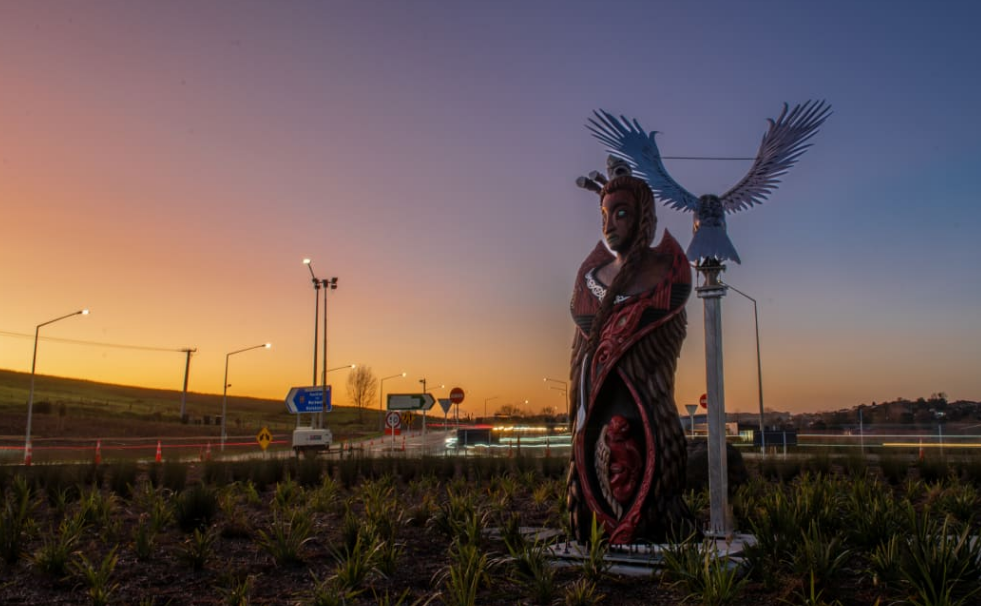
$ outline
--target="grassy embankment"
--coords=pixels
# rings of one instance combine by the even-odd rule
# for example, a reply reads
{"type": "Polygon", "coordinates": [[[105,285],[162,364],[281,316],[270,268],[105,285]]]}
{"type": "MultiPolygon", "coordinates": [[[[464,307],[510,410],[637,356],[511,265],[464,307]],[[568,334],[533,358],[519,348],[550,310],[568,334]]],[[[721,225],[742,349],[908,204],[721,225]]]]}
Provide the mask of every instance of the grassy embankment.
{"type": "MultiPolygon", "coordinates": [[[[35,380],[32,434],[35,441],[72,441],[116,437],[121,438],[195,436],[217,438],[221,432],[216,420],[222,409],[222,395],[188,392],[186,401],[187,423],[182,423],[180,418],[181,392],[102,383],[38,375],[35,380]]],[[[263,427],[268,427],[277,437],[288,434],[296,424],[296,418],[287,409],[283,400],[273,400],[227,395],[228,420],[226,424],[228,436],[253,436],[263,427]]],[[[7,445],[22,439],[26,428],[26,411],[30,385],[30,374],[0,370],[0,441],[7,445]]],[[[365,410],[361,421],[358,409],[338,406],[327,414],[325,422],[332,430],[336,441],[354,439],[379,432],[377,410],[365,410]]]]}

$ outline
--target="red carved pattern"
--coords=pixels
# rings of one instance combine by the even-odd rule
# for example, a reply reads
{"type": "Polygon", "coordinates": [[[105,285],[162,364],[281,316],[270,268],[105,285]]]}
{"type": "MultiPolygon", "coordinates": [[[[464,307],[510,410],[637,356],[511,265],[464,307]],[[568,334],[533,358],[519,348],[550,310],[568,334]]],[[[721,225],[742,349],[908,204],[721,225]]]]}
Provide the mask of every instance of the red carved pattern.
{"type": "MultiPolygon", "coordinates": [[[[638,526],[641,521],[646,501],[654,483],[655,463],[655,439],[652,422],[643,406],[638,405],[639,421],[644,431],[645,453],[644,470],[641,482],[631,506],[619,520],[605,513],[605,507],[594,495],[586,465],[584,432],[579,432],[576,437],[573,449],[581,486],[587,505],[596,515],[598,521],[603,524],[605,533],[609,536],[611,544],[623,544],[632,543],[638,526]]],[[[635,403],[640,401],[634,386],[624,374],[619,374],[628,388],[635,403]]],[[[588,426],[593,412],[595,400],[591,400],[587,412],[586,425],[588,426]]]]}

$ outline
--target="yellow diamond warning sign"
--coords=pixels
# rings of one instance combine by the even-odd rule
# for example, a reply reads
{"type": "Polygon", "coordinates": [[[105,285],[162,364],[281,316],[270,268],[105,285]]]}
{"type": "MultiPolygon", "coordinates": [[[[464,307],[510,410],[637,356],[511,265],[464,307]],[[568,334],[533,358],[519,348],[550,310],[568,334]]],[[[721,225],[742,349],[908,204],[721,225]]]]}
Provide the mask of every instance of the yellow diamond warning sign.
{"type": "Polygon", "coordinates": [[[273,439],[273,437],[271,433],[267,427],[263,427],[259,432],[256,437],[257,442],[264,452],[266,450],[273,439]]]}

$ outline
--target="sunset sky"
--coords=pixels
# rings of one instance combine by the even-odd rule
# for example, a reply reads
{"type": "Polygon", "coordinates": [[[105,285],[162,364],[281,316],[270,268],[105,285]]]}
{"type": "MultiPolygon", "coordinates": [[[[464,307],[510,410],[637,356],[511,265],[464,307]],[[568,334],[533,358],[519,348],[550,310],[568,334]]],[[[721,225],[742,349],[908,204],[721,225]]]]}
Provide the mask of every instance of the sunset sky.
{"type": "MultiPolygon", "coordinates": [[[[30,372],[34,326],[84,307],[92,312],[41,328],[37,373],[167,389],[182,388],[185,348],[193,348],[189,390],[220,394],[227,353],[269,341],[273,346],[230,357],[229,394],[277,398],[312,381],[314,294],[304,257],[321,277],[338,276],[339,288],[328,295],[328,367],[367,364],[378,377],[409,373],[385,382],[385,392],[418,392],[420,379],[466,390],[463,413],[509,405],[564,408],[564,396],[542,378],[566,379],[573,326],[567,310],[575,272],[600,237],[597,198],[575,187],[574,178],[605,165],[605,152],[582,125],[596,107],[636,118],[658,136],[664,156],[754,157],[767,121],[787,103],[826,98],[835,112],[766,205],[728,217],[729,233],[744,263],[730,266],[723,279],[758,300],[765,406],[794,412],[826,410],[943,391],[952,399],[981,399],[981,237],[981,46],[976,38],[981,6],[973,2],[551,2],[326,1],[2,2],[0,15],[0,368],[30,372]]],[[[723,301],[726,406],[729,411],[758,411],[753,305],[732,292],[723,301]]],[[[693,294],[676,387],[677,404],[693,403],[706,390],[702,304],[693,294]]],[[[722,193],[742,178],[750,161],[665,161],[673,176],[695,194],[722,193]]],[[[692,216],[659,206],[659,235],[666,227],[687,247],[692,216]]],[[[329,374],[337,404],[347,404],[345,370],[329,374]]]]}

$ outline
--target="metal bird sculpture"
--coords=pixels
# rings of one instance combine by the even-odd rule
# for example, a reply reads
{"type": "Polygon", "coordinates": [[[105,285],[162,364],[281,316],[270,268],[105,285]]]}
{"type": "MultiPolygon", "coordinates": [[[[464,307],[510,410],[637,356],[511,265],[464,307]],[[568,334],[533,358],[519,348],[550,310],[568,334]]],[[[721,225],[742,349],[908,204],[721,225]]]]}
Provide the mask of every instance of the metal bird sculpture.
{"type": "Polygon", "coordinates": [[[636,175],[646,181],[657,198],[672,209],[694,212],[693,238],[686,252],[688,259],[697,264],[703,259],[730,260],[740,263],[739,257],[726,232],[725,213],[733,213],[760,204],[772,193],[780,182],[779,178],[787,172],[811,145],[810,140],[831,113],[830,106],[823,101],[809,101],[789,109],[786,103],[777,120],[768,119],[769,124],[752,167],[742,180],[722,196],[711,195],[695,196],[680,185],[666,171],[655,140],[657,130],[646,134],[637,121],[615,116],[603,110],[594,111],[594,118],[589,118],[587,127],[598,140],[608,146],[608,152],[627,161],[636,175]]]}

